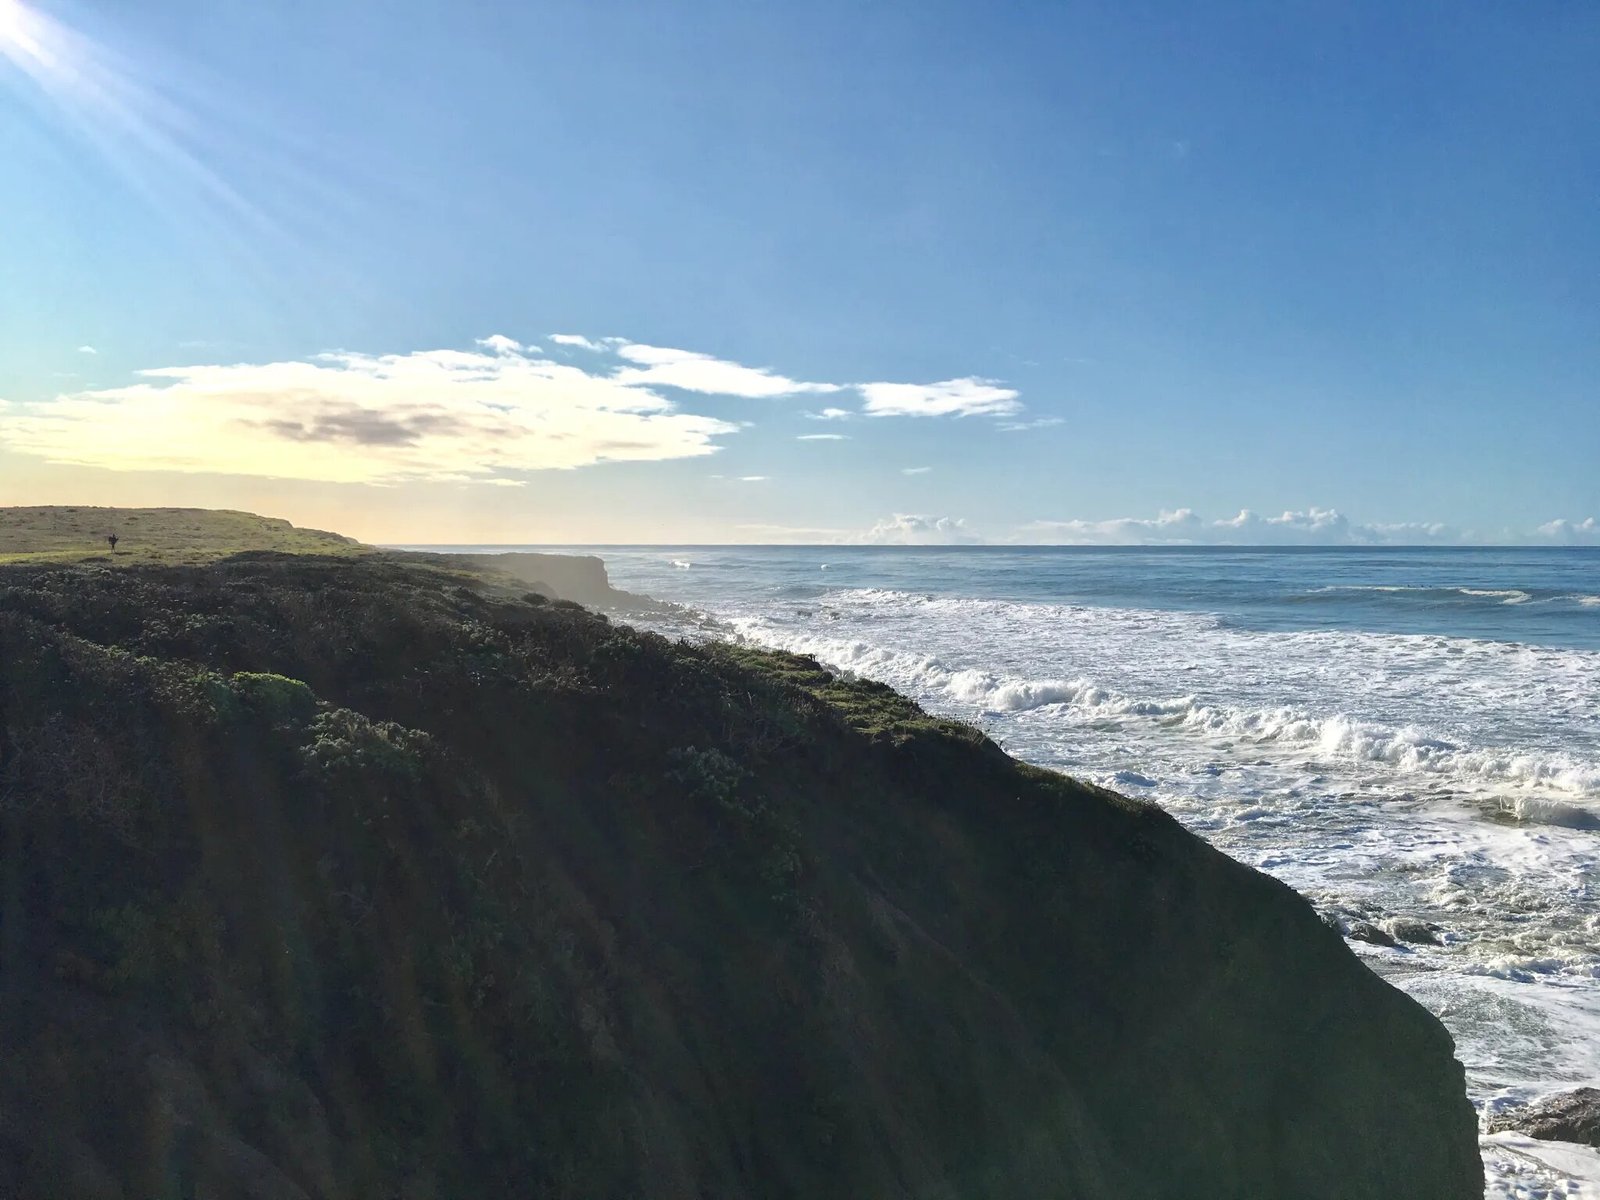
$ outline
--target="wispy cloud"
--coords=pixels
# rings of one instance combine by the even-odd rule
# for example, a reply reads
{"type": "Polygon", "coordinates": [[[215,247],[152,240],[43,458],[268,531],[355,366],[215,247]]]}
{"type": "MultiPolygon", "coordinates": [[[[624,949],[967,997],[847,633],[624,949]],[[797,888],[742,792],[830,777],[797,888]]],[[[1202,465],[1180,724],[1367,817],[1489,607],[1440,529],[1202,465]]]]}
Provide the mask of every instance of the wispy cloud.
{"type": "Polygon", "coordinates": [[[970,377],[930,384],[872,383],[857,385],[865,401],[864,410],[868,415],[879,417],[902,416],[926,417],[988,415],[1003,416],[1020,412],[1019,393],[992,380],[970,377]]]}
{"type": "Polygon", "coordinates": [[[831,544],[844,542],[851,534],[851,530],[831,527],[813,527],[763,523],[744,523],[733,526],[742,536],[757,542],[773,542],[793,544],[831,544]]]}
{"type": "Polygon", "coordinates": [[[928,466],[920,466],[918,467],[912,467],[902,468],[902,474],[909,476],[919,475],[928,473],[933,469],[928,466]]]}
{"type": "MultiPolygon", "coordinates": [[[[836,405],[804,414],[812,420],[843,421],[862,415],[882,417],[902,416],[939,417],[984,415],[998,417],[1016,416],[1022,409],[1018,391],[996,380],[972,376],[925,384],[895,382],[841,383],[797,380],[768,367],[753,367],[696,351],[631,342],[620,338],[591,339],[577,334],[551,335],[550,341],[605,354],[626,363],[612,377],[628,386],[668,387],[699,393],[759,399],[855,392],[863,399],[860,411],[836,405]]],[[[1034,428],[1061,420],[1047,418],[1036,424],[1020,424],[1016,428],[1034,428]]]]}
{"type": "Polygon", "coordinates": [[[998,423],[994,428],[1003,432],[1013,432],[1026,431],[1059,426],[1065,424],[1065,419],[1060,417],[1046,417],[1027,421],[998,423]]]}
{"type": "Polygon", "coordinates": [[[840,385],[796,381],[766,368],[753,368],[698,352],[632,343],[616,346],[615,353],[624,360],[637,365],[621,369],[614,377],[620,383],[632,386],[666,386],[701,393],[760,399],[805,394],[838,392],[840,385]]]}
{"type": "Polygon", "coordinates": [[[737,477],[737,481],[750,483],[753,482],[762,482],[766,481],[771,477],[764,475],[748,475],[737,477]]]}
{"type": "Polygon", "coordinates": [[[822,433],[820,434],[810,434],[798,435],[796,440],[807,441],[828,441],[849,440],[848,435],[833,433],[822,433]]]}
{"type": "Polygon", "coordinates": [[[742,524],[734,526],[741,534],[754,540],[795,544],[880,545],[944,545],[981,543],[983,539],[969,529],[963,519],[919,514],[895,514],[877,521],[868,529],[852,528],[797,526],[777,524],[742,524]]]}
{"type": "MultiPolygon", "coordinates": [[[[497,354],[515,354],[524,353],[526,349],[523,344],[505,335],[495,334],[485,338],[477,339],[476,344],[497,354]]],[[[535,348],[534,353],[538,352],[535,348]]]]}
{"type": "Polygon", "coordinates": [[[77,354],[93,356],[98,355],[98,350],[94,346],[85,344],[77,347],[77,354]]]}
{"type": "Polygon", "coordinates": [[[511,478],[521,471],[581,467],[600,462],[664,460],[713,454],[719,437],[737,431],[732,423],[687,412],[651,390],[511,350],[504,342],[487,338],[481,351],[435,350],[393,355],[328,354],[306,361],[162,368],[141,372],[141,382],[126,387],[70,394],[37,406],[0,402],[0,437],[11,449],[57,462],[115,469],[217,473],[355,483],[388,483],[406,480],[484,481],[511,478]]]}

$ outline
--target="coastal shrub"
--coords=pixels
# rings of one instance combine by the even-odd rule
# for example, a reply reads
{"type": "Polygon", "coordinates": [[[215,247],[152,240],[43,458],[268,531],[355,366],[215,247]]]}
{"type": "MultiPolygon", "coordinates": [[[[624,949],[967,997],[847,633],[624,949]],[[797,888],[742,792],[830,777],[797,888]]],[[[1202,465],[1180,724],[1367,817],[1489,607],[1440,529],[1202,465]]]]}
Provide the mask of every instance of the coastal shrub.
{"type": "Polygon", "coordinates": [[[202,669],[191,673],[182,673],[169,670],[159,673],[156,682],[156,697],[162,706],[193,722],[203,725],[225,724],[237,719],[241,711],[241,697],[227,678],[215,671],[202,669]]]}
{"type": "Polygon", "coordinates": [[[668,778],[686,789],[693,796],[710,804],[721,819],[720,847],[713,841],[713,857],[720,857],[735,877],[743,875],[758,884],[761,896],[791,922],[806,912],[798,889],[805,869],[799,828],[792,816],[771,803],[764,792],[754,787],[752,775],[734,759],[715,747],[702,749],[692,746],[668,751],[668,778]]]}
{"type": "Polygon", "coordinates": [[[274,725],[302,724],[310,720],[316,711],[316,696],[304,682],[277,674],[260,672],[239,672],[232,677],[231,686],[245,706],[263,716],[274,725]]]}
{"type": "Polygon", "coordinates": [[[325,775],[379,773],[414,779],[420,777],[423,758],[432,743],[427,734],[406,728],[393,722],[375,722],[347,709],[330,709],[317,714],[311,729],[311,741],[301,749],[302,760],[310,768],[325,775]]]}
{"type": "Polygon", "coordinates": [[[745,769],[724,753],[714,747],[703,749],[691,746],[669,750],[667,777],[685,788],[688,792],[721,808],[751,815],[749,808],[738,802],[739,787],[746,774],[745,769]]]}

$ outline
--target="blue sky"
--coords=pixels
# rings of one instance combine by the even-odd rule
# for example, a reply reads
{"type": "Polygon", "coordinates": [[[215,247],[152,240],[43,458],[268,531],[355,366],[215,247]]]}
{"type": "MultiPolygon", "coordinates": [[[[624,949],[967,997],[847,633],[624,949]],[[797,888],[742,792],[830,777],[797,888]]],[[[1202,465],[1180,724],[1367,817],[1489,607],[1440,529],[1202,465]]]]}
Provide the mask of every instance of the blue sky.
{"type": "Polygon", "coordinates": [[[136,4],[0,0],[0,503],[203,504],[244,507],[392,541],[1123,540],[1593,540],[1600,509],[1600,126],[1600,7],[1586,4],[557,4],[147,1],[136,4]]]}

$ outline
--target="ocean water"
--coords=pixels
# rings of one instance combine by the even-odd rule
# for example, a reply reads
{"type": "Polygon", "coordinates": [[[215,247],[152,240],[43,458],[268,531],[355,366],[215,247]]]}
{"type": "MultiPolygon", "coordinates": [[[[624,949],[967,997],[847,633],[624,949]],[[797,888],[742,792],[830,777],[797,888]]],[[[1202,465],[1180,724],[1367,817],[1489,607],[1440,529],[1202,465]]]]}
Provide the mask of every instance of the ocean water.
{"type": "MultiPolygon", "coordinates": [[[[1600,1080],[1600,550],[1092,548],[604,548],[598,549],[618,586],[685,606],[680,615],[650,622],[675,636],[729,638],[806,653],[833,667],[888,682],[936,711],[976,722],[1013,755],[1155,801],[1234,858],[1280,877],[1338,921],[1425,922],[1437,944],[1351,945],[1368,965],[1436,1013],[1453,1034],[1481,1113],[1600,1080]]],[[[1483,1140],[1490,1197],[1600,1196],[1600,1154],[1500,1134],[1483,1140]]]]}

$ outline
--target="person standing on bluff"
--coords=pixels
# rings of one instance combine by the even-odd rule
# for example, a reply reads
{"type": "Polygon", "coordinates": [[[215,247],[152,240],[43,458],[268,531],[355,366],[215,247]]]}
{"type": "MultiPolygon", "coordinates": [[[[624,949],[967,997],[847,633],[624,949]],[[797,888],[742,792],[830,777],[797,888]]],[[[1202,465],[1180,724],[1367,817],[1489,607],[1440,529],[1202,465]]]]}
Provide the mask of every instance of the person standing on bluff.
{"type": "Polygon", "coordinates": [[[112,533],[106,537],[112,553],[115,554],[117,545],[120,540],[118,534],[112,533]]]}

